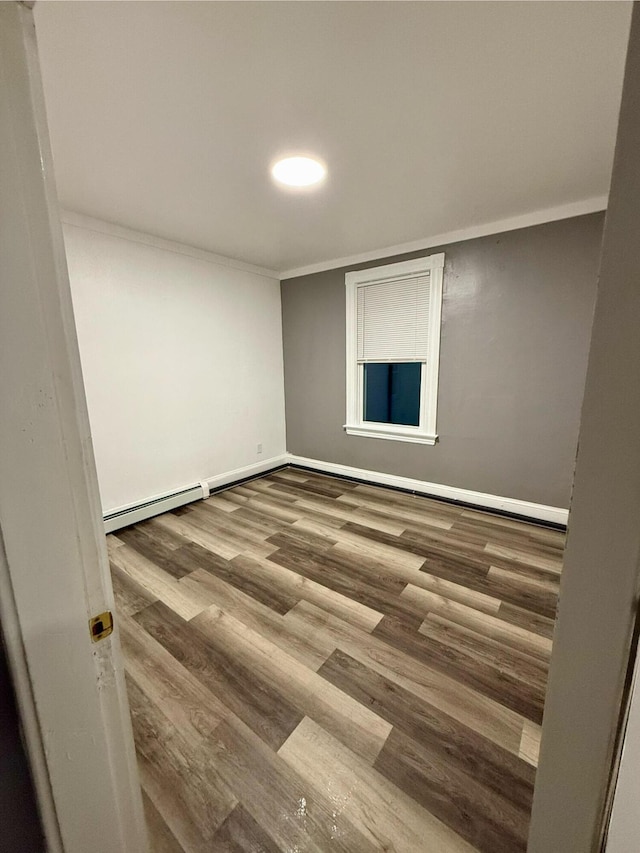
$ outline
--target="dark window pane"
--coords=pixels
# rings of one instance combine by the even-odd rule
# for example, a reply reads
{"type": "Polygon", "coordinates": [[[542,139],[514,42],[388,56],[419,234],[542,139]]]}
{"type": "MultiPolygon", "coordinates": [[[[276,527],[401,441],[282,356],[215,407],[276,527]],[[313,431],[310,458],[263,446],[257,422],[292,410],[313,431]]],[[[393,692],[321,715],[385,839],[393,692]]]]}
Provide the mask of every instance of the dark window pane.
{"type": "Polygon", "coordinates": [[[369,363],[364,365],[364,420],[385,423],[390,423],[390,381],[391,377],[390,364],[369,363]]]}
{"type": "Polygon", "coordinates": [[[415,426],[419,426],[420,388],[421,378],[421,364],[417,362],[392,364],[386,363],[369,363],[364,365],[364,421],[415,426]]]}
{"type": "Polygon", "coordinates": [[[404,425],[419,426],[420,410],[421,363],[395,364],[391,365],[391,423],[404,425]]]}

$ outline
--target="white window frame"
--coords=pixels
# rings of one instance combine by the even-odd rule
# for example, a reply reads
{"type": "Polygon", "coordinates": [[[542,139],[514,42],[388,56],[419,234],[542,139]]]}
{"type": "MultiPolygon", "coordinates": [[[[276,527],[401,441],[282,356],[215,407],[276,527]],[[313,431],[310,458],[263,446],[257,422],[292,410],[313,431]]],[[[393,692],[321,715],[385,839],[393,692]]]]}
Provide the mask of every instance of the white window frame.
{"type": "MultiPolygon", "coordinates": [[[[434,445],[438,437],[436,429],[443,280],[444,252],[411,260],[347,273],[345,277],[346,293],[346,377],[347,405],[345,430],[348,435],[352,435],[434,445]],[[426,362],[422,360],[420,410],[419,425],[415,427],[363,421],[364,362],[358,360],[357,343],[357,312],[358,288],[373,284],[405,279],[410,277],[428,274],[430,278],[429,346],[426,362]]],[[[385,359],[385,363],[392,363],[395,359],[385,359]]],[[[398,362],[407,361],[399,357],[398,362]]]]}

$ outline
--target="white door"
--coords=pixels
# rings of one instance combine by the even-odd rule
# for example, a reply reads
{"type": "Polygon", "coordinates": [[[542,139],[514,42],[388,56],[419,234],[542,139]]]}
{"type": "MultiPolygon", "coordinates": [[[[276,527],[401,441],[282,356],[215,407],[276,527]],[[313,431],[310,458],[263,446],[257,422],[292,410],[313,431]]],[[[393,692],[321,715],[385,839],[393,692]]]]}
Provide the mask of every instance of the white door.
{"type": "Polygon", "coordinates": [[[49,850],[70,853],[140,853],[147,848],[117,628],[113,635],[94,644],[90,636],[89,617],[113,608],[94,461],[54,184],[31,10],[18,2],[1,2],[0,17],[0,617],[18,695],[49,850]]]}
{"type": "Polygon", "coordinates": [[[607,836],[606,853],[635,853],[640,847],[640,683],[639,676],[640,658],[636,658],[634,681],[631,694],[626,728],[607,836]]]}

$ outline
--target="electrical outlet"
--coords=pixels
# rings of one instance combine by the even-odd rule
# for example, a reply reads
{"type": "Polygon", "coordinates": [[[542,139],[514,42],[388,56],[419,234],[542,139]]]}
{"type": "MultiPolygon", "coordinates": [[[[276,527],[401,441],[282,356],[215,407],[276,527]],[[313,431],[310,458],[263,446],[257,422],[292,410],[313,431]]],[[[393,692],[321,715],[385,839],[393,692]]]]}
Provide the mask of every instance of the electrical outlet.
{"type": "Polygon", "coordinates": [[[263,450],[263,448],[262,443],[258,443],[257,446],[257,454],[262,454],[263,450]]]}

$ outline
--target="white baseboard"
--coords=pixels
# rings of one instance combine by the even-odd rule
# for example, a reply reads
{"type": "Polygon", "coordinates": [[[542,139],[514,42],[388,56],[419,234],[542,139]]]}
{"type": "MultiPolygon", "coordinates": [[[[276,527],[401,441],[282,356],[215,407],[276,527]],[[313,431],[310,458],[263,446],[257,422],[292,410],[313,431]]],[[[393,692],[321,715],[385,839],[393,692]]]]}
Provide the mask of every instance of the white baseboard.
{"type": "MultiPolygon", "coordinates": [[[[270,470],[289,464],[381,485],[407,490],[428,496],[433,496],[554,524],[567,525],[568,510],[510,498],[363,469],[299,456],[287,453],[256,463],[232,470],[203,481],[212,492],[225,486],[253,477],[270,470]]],[[[153,496],[144,501],[116,508],[104,515],[105,532],[108,533],[203,498],[203,489],[201,483],[194,483],[170,493],[153,496]]]]}
{"type": "MultiPolygon", "coordinates": [[[[127,526],[163,513],[203,498],[203,485],[199,482],[194,484],[190,484],[172,492],[153,496],[143,501],[115,508],[104,514],[105,533],[109,533],[127,526]]],[[[203,482],[210,492],[232,483],[256,476],[289,463],[287,455],[283,455],[229,471],[211,478],[206,478],[203,482]]]]}
{"type": "Polygon", "coordinates": [[[509,498],[400,476],[392,475],[364,469],[287,454],[287,460],[290,464],[323,472],[407,490],[428,496],[438,497],[473,505],[486,509],[508,513],[554,524],[566,525],[568,520],[568,509],[543,505],[513,498],[509,498]]]}
{"type": "Polygon", "coordinates": [[[234,482],[255,476],[261,473],[289,464],[288,454],[283,454],[276,457],[272,457],[263,461],[239,468],[230,471],[212,478],[207,478],[207,482],[211,491],[215,490],[234,482]]]}

